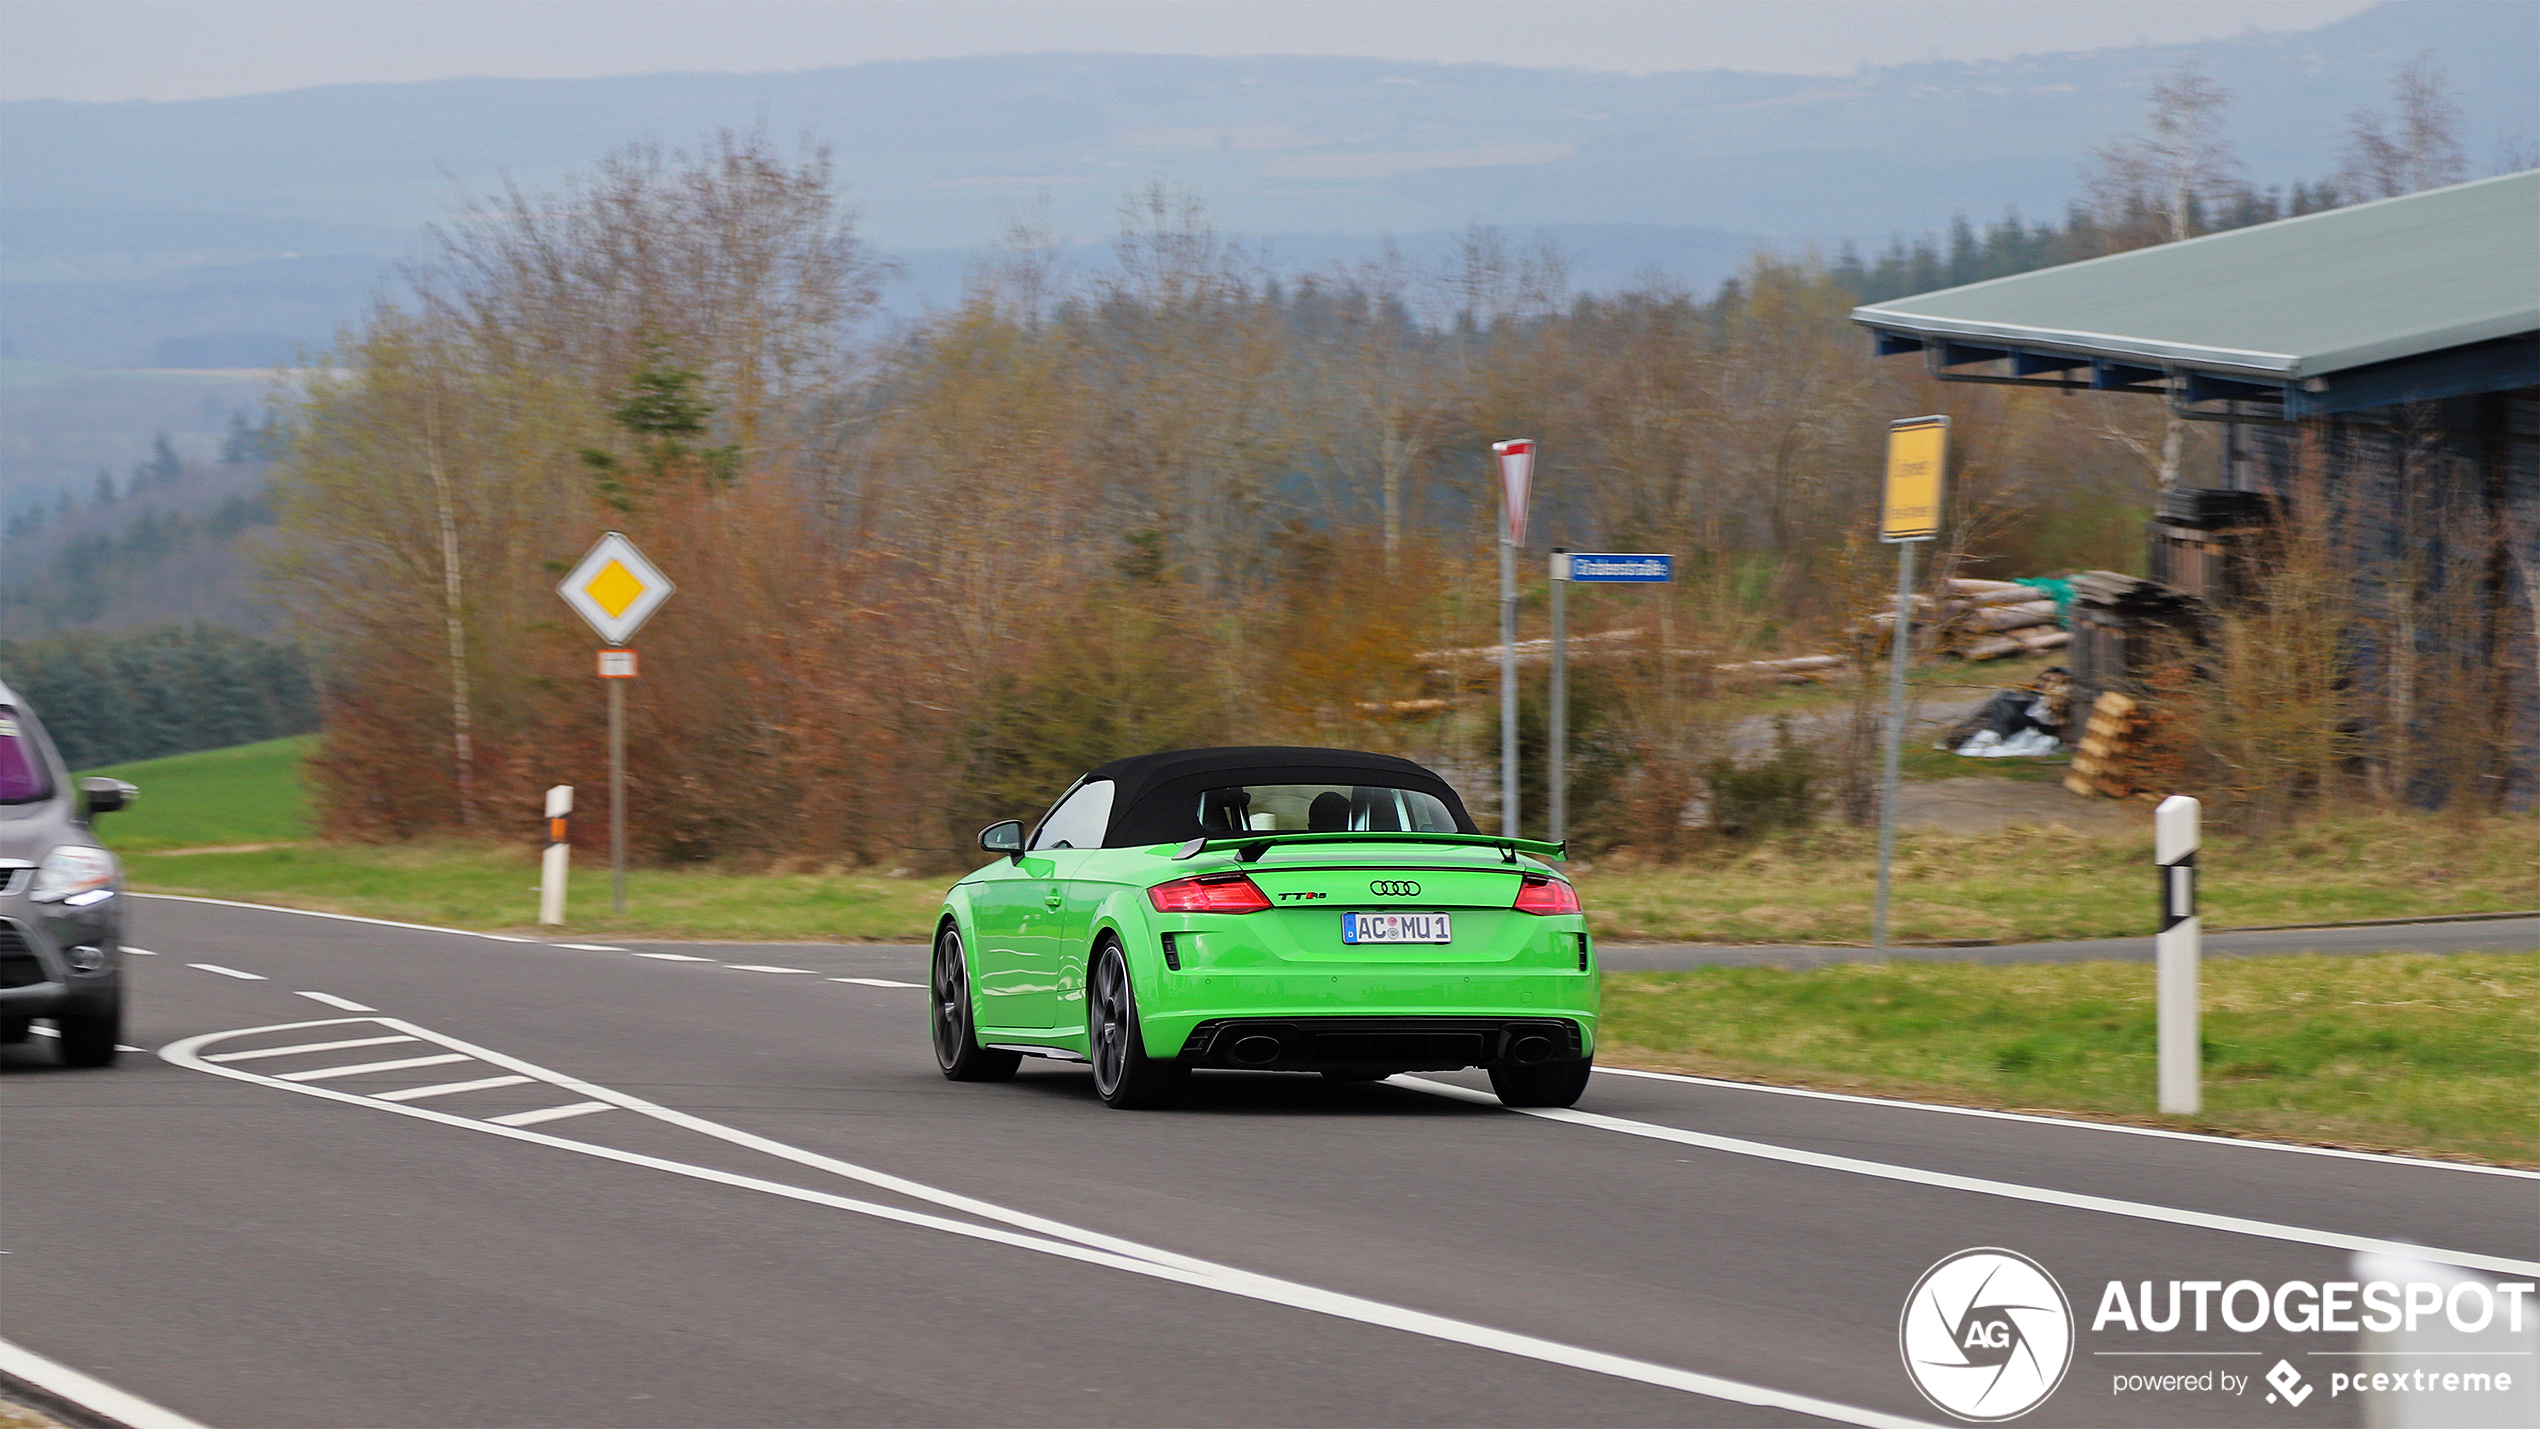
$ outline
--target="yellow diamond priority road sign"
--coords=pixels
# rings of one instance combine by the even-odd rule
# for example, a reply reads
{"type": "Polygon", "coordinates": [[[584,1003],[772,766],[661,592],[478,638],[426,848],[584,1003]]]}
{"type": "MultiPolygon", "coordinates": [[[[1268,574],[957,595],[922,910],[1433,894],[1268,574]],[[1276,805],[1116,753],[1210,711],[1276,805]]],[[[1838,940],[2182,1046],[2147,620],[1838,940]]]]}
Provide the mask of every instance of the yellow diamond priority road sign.
{"type": "Polygon", "coordinates": [[[559,593],[609,645],[625,645],[658,607],[675,591],[675,586],[621,533],[609,532],[592,548],[558,587],[559,593]]]}

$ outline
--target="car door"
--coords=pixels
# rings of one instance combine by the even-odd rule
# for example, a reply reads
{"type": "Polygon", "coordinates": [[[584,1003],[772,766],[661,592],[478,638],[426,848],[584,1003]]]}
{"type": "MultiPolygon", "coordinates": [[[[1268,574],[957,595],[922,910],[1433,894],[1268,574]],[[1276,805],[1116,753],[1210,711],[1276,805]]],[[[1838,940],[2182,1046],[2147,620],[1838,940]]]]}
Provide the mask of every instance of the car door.
{"type": "Polygon", "coordinates": [[[1115,786],[1108,780],[1082,782],[1059,801],[1034,832],[1022,860],[1008,862],[1014,877],[995,880],[999,934],[988,938],[992,950],[982,971],[983,1023],[1004,1028],[1049,1029],[1058,1025],[1061,987],[1070,952],[1067,936],[1070,882],[1090,850],[1098,849],[1108,826],[1115,786]]]}

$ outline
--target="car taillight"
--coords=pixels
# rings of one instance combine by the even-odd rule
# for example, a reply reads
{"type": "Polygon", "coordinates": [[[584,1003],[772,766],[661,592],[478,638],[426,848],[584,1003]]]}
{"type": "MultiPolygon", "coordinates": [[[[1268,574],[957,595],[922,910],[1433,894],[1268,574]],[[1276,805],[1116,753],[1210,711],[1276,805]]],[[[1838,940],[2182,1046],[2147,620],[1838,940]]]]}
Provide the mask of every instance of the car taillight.
{"type": "Polygon", "coordinates": [[[1149,889],[1150,901],[1159,912],[1247,913],[1265,910],[1273,906],[1265,894],[1243,872],[1195,876],[1154,886],[1149,889]]]}
{"type": "Polygon", "coordinates": [[[1576,914],[1582,909],[1573,887],[1565,881],[1539,875],[1526,877],[1522,882],[1513,906],[1515,910],[1539,915],[1576,914]]]}

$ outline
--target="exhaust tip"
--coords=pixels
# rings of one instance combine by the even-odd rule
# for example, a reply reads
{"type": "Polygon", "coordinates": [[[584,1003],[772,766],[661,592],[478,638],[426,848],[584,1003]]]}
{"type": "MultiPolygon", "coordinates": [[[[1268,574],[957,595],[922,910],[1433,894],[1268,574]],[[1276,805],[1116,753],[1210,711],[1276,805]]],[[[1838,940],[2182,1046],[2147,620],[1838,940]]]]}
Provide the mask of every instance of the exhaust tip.
{"type": "Polygon", "coordinates": [[[1538,1034],[1530,1034],[1513,1039],[1509,1047],[1509,1057],[1516,1062],[1529,1065],[1542,1063],[1551,1059],[1556,1050],[1551,1038],[1538,1034]]]}
{"type": "Polygon", "coordinates": [[[1276,1060],[1281,1053],[1281,1042],[1275,1037],[1257,1034],[1238,1039],[1229,1050],[1230,1059],[1238,1063],[1251,1066],[1266,1065],[1276,1060]]]}

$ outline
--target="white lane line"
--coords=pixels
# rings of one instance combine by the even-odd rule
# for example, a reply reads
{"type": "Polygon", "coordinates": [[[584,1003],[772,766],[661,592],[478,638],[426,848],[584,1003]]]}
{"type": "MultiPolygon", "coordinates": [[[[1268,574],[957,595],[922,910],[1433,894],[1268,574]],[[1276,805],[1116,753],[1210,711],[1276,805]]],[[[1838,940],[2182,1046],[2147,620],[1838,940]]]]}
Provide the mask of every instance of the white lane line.
{"type": "Polygon", "coordinates": [[[159,956],[157,952],[124,944],[121,950],[128,954],[147,956],[159,956]]]}
{"type": "Polygon", "coordinates": [[[208,1059],[223,1062],[258,1060],[307,1052],[326,1051],[418,1041],[414,1036],[397,1035],[319,1042],[220,1054],[208,1059]]]}
{"type": "Polygon", "coordinates": [[[341,1010],[366,1013],[376,1011],[376,1009],[338,996],[322,992],[302,990],[295,994],[341,1010]]]}
{"type": "Polygon", "coordinates": [[[2181,1140],[2235,1148],[2284,1152],[2391,1164],[2412,1168],[2428,1168],[2540,1180],[2540,1171],[2305,1145],[2082,1120],[2072,1118],[1920,1102],[1698,1076],[1600,1065],[1593,1069],[1599,1074],[1898,1109],[2029,1123],[2066,1129],[2181,1140]]]}
{"type": "Polygon", "coordinates": [[[277,1074],[277,1079],[288,1082],[303,1082],[467,1061],[468,1057],[461,1054],[447,1054],[314,1069],[277,1074]]]}
{"type": "MultiPolygon", "coordinates": [[[[1528,1116],[1733,1154],[1833,1171],[2170,1224],[2346,1250],[2396,1255],[2510,1275],[2540,1275],[2540,1262],[2452,1250],[2017,1184],[1826,1154],[1567,1109],[1508,1108],[1528,1116]]],[[[1493,1107],[1502,1105],[1492,1093],[1411,1076],[1396,1076],[1392,1084],[1493,1107]]]]}
{"type": "Polygon", "coordinates": [[[188,965],[193,968],[242,980],[268,980],[262,975],[207,963],[193,963],[188,965]]]}
{"type": "Polygon", "coordinates": [[[790,974],[816,974],[816,970],[811,969],[766,965],[726,964],[726,968],[763,973],[790,974]]]}
{"type": "Polygon", "coordinates": [[[513,1127],[522,1127],[616,1109],[610,1103],[595,1101],[581,1102],[485,1118],[495,1124],[513,1127]]]}
{"type": "Polygon", "coordinates": [[[241,901],[185,895],[130,893],[130,897],[178,901],[295,915],[514,943],[524,943],[538,941],[529,938],[361,916],[292,908],[241,901]]]}
{"type": "Polygon", "coordinates": [[[1871,1429],[1941,1429],[1927,1421],[1689,1371],[1454,1319],[1242,1270],[1065,1224],[775,1142],[447,1037],[414,1024],[383,1017],[375,1020],[645,1115],[801,1164],[1034,1233],[960,1220],[459,1116],[424,1107],[390,1104],[324,1087],[283,1083],[250,1071],[206,1063],[195,1050],[225,1037],[335,1024],[310,1023],[197,1035],[162,1048],[158,1055],[178,1066],[615,1161],[1165,1281],[1719,1400],[1790,1411],[1871,1429]]]}
{"type": "Polygon", "coordinates": [[[128,1429],[206,1429],[201,1424],[8,1341],[0,1339],[0,1375],[32,1385],[47,1394],[83,1408],[101,1420],[128,1429]]]}
{"type": "Polygon", "coordinates": [[[619,952],[627,950],[615,946],[572,943],[555,943],[548,946],[579,950],[619,952]]]}
{"type": "Polygon", "coordinates": [[[686,954],[659,952],[636,952],[634,956],[659,960],[702,962],[712,961],[712,959],[686,954]]]}
{"type": "Polygon", "coordinates": [[[890,988],[924,988],[925,984],[870,977],[832,977],[827,980],[835,982],[890,988]]]}
{"type": "Polygon", "coordinates": [[[529,1083],[534,1079],[517,1075],[504,1075],[468,1081],[435,1084],[372,1094],[381,1101],[401,1102],[529,1083]]]}

